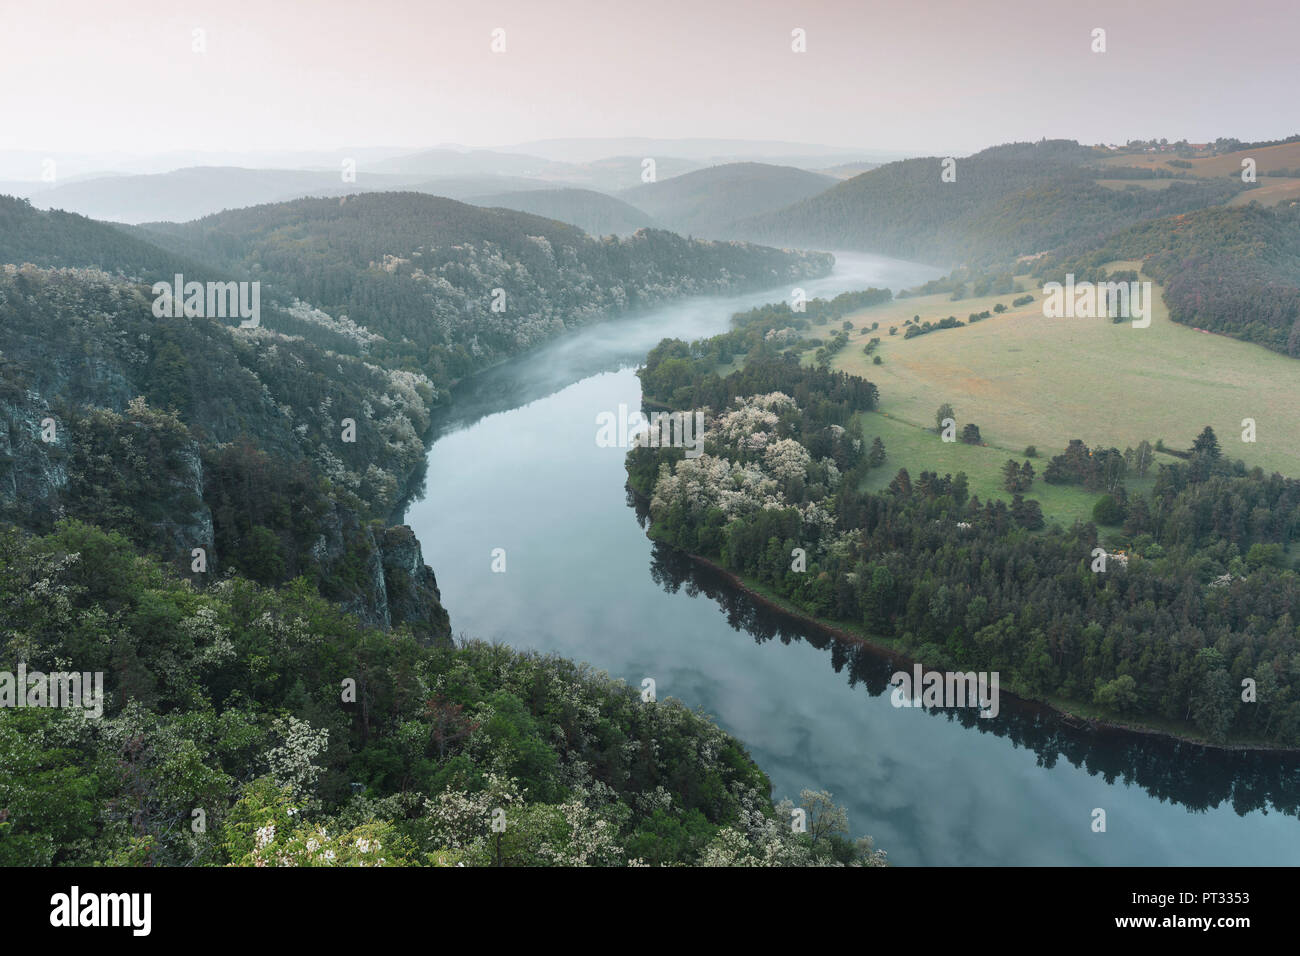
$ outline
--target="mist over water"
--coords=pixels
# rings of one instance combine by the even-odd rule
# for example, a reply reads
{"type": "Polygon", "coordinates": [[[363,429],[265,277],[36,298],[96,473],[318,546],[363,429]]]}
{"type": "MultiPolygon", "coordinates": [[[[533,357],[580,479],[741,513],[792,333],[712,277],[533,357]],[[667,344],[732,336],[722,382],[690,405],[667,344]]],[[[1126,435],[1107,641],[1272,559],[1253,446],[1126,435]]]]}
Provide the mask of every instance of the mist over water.
{"type": "MultiPolygon", "coordinates": [[[[1223,754],[1155,739],[1074,732],[1048,715],[1007,702],[994,721],[894,708],[883,689],[891,664],[768,611],[648,540],[625,491],[624,450],[595,445],[598,413],[641,406],[635,367],[662,337],[699,338],[726,330],[731,313],[790,296],[789,288],[743,296],[692,299],[586,329],[477,377],[459,390],[430,450],[424,495],[406,513],[435,572],[456,633],[580,659],[634,685],[654,677],[660,699],[671,696],[704,711],[741,740],[773,782],[775,799],[797,798],[801,788],[827,789],[848,809],[851,834],[871,834],[898,864],[1293,864],[1300,860],[1300,824],[1295,815],[1300,768],[1294,758],[1223,754]],[[1090,831],[1094,807],[1107,811],[1107,833],[1090,831]],[[491,572],[493,548],[506,551],[506,573],[491,572]]],[[[811,298],[879,285],[897,290],[937,275],[930,267],[877,257],[845,254],[831,277],[803,284],[811,298]]]]}
{"type": "MultiPolygon", "coordinates": [[[[474,423],[486,415],[520,406],[598,373],[642,365],[647,353],[664,338],[699,339],[728,331],[732,314],[761,305],[790,299],[793,285],[743,295],[694,297],[594,325],[566,335],[532,353],[480,373],[457,389],[451,406],[435,421],[435,432],[442,434],[474,423]]],[[[808,298],[829,297],[874,286],[900,290],[942,275],[944,270],[907,261],[860,253],[837,253],[832,275],[799,283],[808,298]]],[[[639,386],[634,402],[639,407],[639,386]]]]}

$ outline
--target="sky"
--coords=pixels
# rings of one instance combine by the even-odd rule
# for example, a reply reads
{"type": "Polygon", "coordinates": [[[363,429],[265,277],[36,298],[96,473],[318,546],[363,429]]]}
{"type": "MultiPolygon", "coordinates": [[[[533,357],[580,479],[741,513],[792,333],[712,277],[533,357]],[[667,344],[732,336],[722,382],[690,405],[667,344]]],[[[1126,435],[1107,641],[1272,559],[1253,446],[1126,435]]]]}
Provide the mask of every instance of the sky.
{"type": "Polygon", "coordinates": [[[905,0],[472,0],[229,0],[220,3],[179,0],[0,0],[0,150],[152,153],[176,150],[300,150],[363,146],[431,147],[445,142],[494,148],[542,138],[628,136],[762,139],[920,153],[962,154],[1001,142],[1059,136],[1091,143],[1155,137],[1204,141],[1224,136],[1256,141],[1300,132],[1300,0],[1122,0],[905,0]],[[1092,52],[1094,27],[1106,30],[1106,53],[1092,52]],[[806,31],[806,53],[791,50],[794,29],[806,31]],[[491,50],[495,29],[504,30],[505,52],[491,50]]]}

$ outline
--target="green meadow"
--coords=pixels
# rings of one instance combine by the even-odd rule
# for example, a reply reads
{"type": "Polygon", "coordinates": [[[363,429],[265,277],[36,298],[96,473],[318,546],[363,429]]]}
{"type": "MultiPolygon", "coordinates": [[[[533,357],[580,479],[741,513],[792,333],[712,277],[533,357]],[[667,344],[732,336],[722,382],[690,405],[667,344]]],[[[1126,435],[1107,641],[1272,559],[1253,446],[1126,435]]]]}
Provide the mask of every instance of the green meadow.
{"type": "MultiPolygon", "coordinates": [[[[1032,303],[963,327],[936,331],[904,341],[901,323],[914,315],[932,322],[953,314],[962,321],[1001,302],[1009,307],[1016,293],[952,300],[945,294],[896,300],[849,316],[855,327],[848,346],[834,358],[833,367],[871,379],[880,388],[880,411],[862,416],[866,437],[880,435],[889,456],[888,465],[872,476],[868,486],[887,484],[899,468],[967,473],[973,495],[1010,497],[1002,488],[1000,471],[1008,456],[1022,462],[1027,445],[1038,448],[1037,473],[1075,437],[1092,446],[1136,447],[1140,441],[1162,439],[1170,448],[1186,448],[1206,424],[1213,427],[1227,456],[1292,476],[1300,476],[1300,363],[1257,346],[1172,323],[1156,285],[1150,327],[1138,328],[1104,318],[1044,318],[1041,288],[1025,276],[1017,282],[1036,297],[1032,303]],[[985,447],[942,442],[933,429],[936,408],[945,401],[953,406],[958,426],[978,424],[985,447]],[[879,366],[862,349],[871,336],[881,336],[879,366]],[[1257,442],[1242,441],[1243,420],[1255,419],[1257,442]],[[879,321],[879,330],[862,336],[859,329],[879,321]],[[897,335],[888,335],[890,325],[900,326],[897,335]]],[[[1036,480],[1029,496],[1040,501],[1048,522],[1089,516],[1097,495],[1036,480]]],[[[1137,263],[1113,263],[1111,269],[1136,268],[1137,263]]],[[[1142,484],[1128,481],[1129,490],[1140,490],[1142,484]]]]}

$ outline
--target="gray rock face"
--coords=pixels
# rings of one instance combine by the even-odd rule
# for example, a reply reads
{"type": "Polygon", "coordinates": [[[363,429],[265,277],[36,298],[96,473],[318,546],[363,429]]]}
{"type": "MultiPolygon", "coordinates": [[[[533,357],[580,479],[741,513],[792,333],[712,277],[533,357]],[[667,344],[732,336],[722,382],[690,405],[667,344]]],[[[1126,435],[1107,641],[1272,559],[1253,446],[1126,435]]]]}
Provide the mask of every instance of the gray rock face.
{"type": "Polygon", "coordinates": [[[450,640],[451,632],[448,613],[443,606],[433,570],[424,563],[421,546],[412,529],[405,524],[386,529],[379,540],[390,623],[394,625],[406,623],[418,634],[432,641],[443,642],[450,640]]]}
{"type": "Polygon", "coordinates": [[[7,513],[16,512],[20,506],[34,511],[56,509],[59,494],[67,485],[66,436],[60,435],[56,422],[53,443],[46,443],[41,438],[42,422],[53,417],[47,405],[38,393],[30,390],[23,392],[14,388],[8,395],[0,396],[0,511],[7,513]]]}
{"type": "Polygon", "coordinates": [[[384,528],[378,521],[362,526],[352,513],[339,511],[313,551],[314,555],[327,569],[348,561],[364,560],[362,584],[347,595],[338,596],[341,606],[367,624],[385,629],[405,625],[423,642],[447,644],[451,639],[449,615],[443,606],[433,570],[424,563],[421,547],[412,529],[405,525],[384,528]]]}

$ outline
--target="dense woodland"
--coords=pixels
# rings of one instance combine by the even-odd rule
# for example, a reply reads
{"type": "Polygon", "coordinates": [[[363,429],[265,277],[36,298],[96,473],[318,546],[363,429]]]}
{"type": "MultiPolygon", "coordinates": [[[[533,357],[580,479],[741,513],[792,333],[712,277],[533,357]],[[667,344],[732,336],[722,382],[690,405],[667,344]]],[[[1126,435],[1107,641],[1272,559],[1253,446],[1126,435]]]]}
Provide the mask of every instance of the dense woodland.
{"type": "Polygon", "coordinates": [[[5,266],[0,274],[0,406],[6,426],[0,436],[0,516],[31,531],[48,532],[60,517],[75,517],[124,534],[186,574],[193,572],[192,549],[204,549],[206,566],[196,580],[233,571],[265,584],[280,584],[303,575],[329,596],[377,623],[428,613],[428,634],[446,639],[450,633],[431,578],[406,583],[384,565],[383,528],[412,471],[423,462],[433,389],[427,378],[404,371],[387,372],[373,364],[261,329],[237,330],[213,320],[156,318],[147,289],[96,270],[5,266]],[[414,586],[423,609],[390,607],[384,593],[390,585],[409,594],[414,586]],[[343,419],[356,422],[354,441],[343,441],[343,419]],[[52,422],[51,441],[40,438],[45,421],[52,422]]]}
{"type": "Polygon", "coordinates": [[[1152,465],[1152,448],[1090,450],[1075,441],[1048,462],[1042,479],[1106,493],[1098,517],[1116,528],[1105,540],[1106,570],[1093,570],[1101,542],[1096,523],[1044,528],[1040,507],[1023,495],[984,503],[969,495],[965,475],[909,474],[904,461],[887,464],[898,472],[883,493],[858,490],[867,469],[885,466],[886,451],[866,446],[876,389],[870,382],[799,366],[792,356],[772,357],[756,346],[746,367],[719,379],[715,344],[665,341],[651,353],[641,377],[648,402],[710,408],[704,456],[690,460],[678,449],[636,448],[628,456],[629,486],[649,501],[651,538],[714,560],[814,616],[849,623],[897,645],[932,669],[1000,670],[1004,687],[1027,697],[1086,702],[1123,721],[1148,716],[1185,723],[1206,740],[1250,739],[1300,747],[1300,578],[1292,567],[1290,543],[1300,530],[1300,482],[1226,460],[1211,430],[1192,437],[1180,463],[1152,465]],[[1158,469],[1150,494],[1127,494],[1123,478],[1158,469]],[[1243,701],[1243,680],[1255,681],[1256,701],[1243,701]],[[796,549],[806,552],[806,568],[799,570],[796,549]]]}

